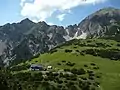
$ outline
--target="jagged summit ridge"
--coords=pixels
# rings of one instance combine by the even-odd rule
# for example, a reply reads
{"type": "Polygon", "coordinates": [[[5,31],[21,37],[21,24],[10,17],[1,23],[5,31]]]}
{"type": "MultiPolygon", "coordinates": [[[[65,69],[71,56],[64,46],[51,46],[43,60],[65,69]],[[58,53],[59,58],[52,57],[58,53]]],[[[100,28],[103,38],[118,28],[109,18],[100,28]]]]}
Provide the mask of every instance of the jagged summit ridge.
{"type": "Polygon", "coordinates": [[[81,22],[79,24],[71,25],[70,25],[66,27],[54,25],[49,25],[45,22],[44,21],[36,23],[33,22],[27,18],[18,23],[11,24],[7,24],[3,26],[0,27],[0,40],[2,44],[0,44],[0,47],[3,47],[3,45],[5,46],[4,49],[1,49],[1,57],[0,59],[3,61],[14,61],[18,63],[23,60],[23,61],[29,59],[33,56],[39,53],[43,53],[49,50],[58,45],[70,40],[75,39],[97,38],[104,37],[108,37],[113,36],[118,38],[120,37],[119,34],[120,29],[118,26],[119,26],[120,18],[120,11],[119,9],[109,8],[104,8],[92,14],[87,17],[81,22]],[[118,27],[114,26],[115,25],[118,25],[116,26],[118,27]]]}

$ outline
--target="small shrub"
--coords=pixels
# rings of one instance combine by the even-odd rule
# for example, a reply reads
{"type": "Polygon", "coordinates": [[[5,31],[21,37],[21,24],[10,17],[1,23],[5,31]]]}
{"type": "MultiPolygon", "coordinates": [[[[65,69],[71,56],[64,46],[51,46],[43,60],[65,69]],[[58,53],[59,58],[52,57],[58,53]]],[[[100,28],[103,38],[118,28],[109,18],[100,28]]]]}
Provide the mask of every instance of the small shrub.
{"type": "Polygon", "coordinates": [[[70,66],[74,66],[75,64],[76,63],[67,62],[66,65],[70,66]]]}
{"type": "Polygon", "coordinates": [[[96,87],[92,85],[90,86],[90,90],[96,90],[96,87]]]}
{"type": "Polygon", "coordinates": [[[59,75],[58,73],[53,73],[53,74],[55,77],[59,75]]]}
{"type": "Polygon", "coordinates": [[[76,56],[78,56],[77,54],[76,56]]]}
{"type": "Polygon", "coordinates": [[[56,81],[60,84],[62,84],[64,82],[61,80],[56,81]]]}
{"type": "Polygon", "coordinates": [[[76,48],[78,47],[73,47],[76,48]]]}
{"type": "Polygon", "coordinates": [[[58,86],[57,84],[58,90],[60,89],[61,90],[62,86],[63,85],[58,84],[58,86]]]}
{"type": "Polygon", "coordinates": [[[86,80],[88,79],[85,77],[81,77],[81,79],[86,80]]]}
{"type": "Polygon", "coordinates": [[[64,63],[67,61],[63,60],[61,61],[64,63]]]}
{"type": "Polygon", "coordinates": [[[85,64],[84,67],[88,67],[89,66],[85,64]]]}
{"type": "Polygon", "coordinates": [[[46,72],[46,75],[49,76],[49,72],[46,72]]]}
{"type": "Polygon", "coordinates": [[[87,40],[87,43],[93,42],[91,40],[87,40]]]}
{"type": "Polygon", "coordinates": [[[95,63],[91,63],[92,67],[93,66],[97,65],[95,63]]]}
{"type": "Polygon", "coordinates": [[[70,72],[70,69],[64,69],[65,72],[68,72],[66,71],[70,72]]]}
{"type": "Polygon", "coordinates": [[[90,86],[88,82],[82,82],[81,86],[80,86],[82,90],[89,90],[90,86]]]}
{"type": "Polygon", "coordinates": [[[91,74],[89,73],[93,73],[95,72],[91,70],[87,70],[87,73],[91,74]]]}
{"type": "Polygon", "coordinates": [[[45,79],[44,77],[44,81],[48,81],[49,80],[47,76],[45,79]]]}
{"type": "Polygon", "coordinates": [[[73,81],[69,81],[69,83],[68,83],[70,86],[75,84],[74,83],[73,81]]]}
{"type": "Polygon", "coordinates": [[[70,85],[70,90],[77,90],[79,89],[75,86],[77,85],[72,85],[71,87],[70,85]]]}
{"type": "Polygon", "coordinates": [[[96,78],[100,78],[102,77],[97,75],[96,78]]]}
{"type": "Polygon", "coordinates": [[[120,47],[120,44],[117,44],[118,47],[120,47]]]}
{"type": "Polygon", "coordinates": [[[80,69],[78,69],[77,74],[80,75],[85,74],[87,72],[82,68],[80,69]]]}
{"type": "Polygon", "coordinates": [[[93,69],[99,69],[99,67],[95,66],[97,67],[93,67],[93,69]]]}
{"type": "Polygon", "coordinates": [[[67,90],[69,89],[65,86],[63,86],[61,90],[67,90]]]}
{"type": "Polygon", "coordinates": [[[72,77],[71,80],[76,81],[77,79],[77,77],[72,77]]]}
{"type": "Polygon", "coordinates": [[[66,81],[65,79],[64,83],[68,83],[67,79],[66,81]]]}
{"type": "Polygon", "coordinates": [[[61,65],[61,63],[57,63],[57,65],[61,65]]]}
{"type": "Polygon", "coordinates": [[[71,68],[71,72],[74,74],[77,74],[77,69],[73,68],[72,70],[71,68]]]}
{"type": "Polygon", "coordinates": [[[98,87],[99,83],[100,82],[94,82],[93,85],[98,87]]]}
{"type": "Polygon", "coordinates": [[[93,76],[89,76],[90,81],[91,80],[94,80],[94,77],[93,76]]]}
{"type": "Polygon", "coordinates": [[[76,50],[76,52],[79,52],[79,50],[76,50]]]}
{"type": "Polygon", "coordinates": [[[74,74],[81,75],[86,73],[86,72],[83,68],[79,69],[76,69],[74,68],[70,71],[74,74]]]}
{"type": "Polygon", "coordinates": [[[80,55],[85,56],[85,53],[81,52],[80,51],[80,55]]]}
{"type": "Polygon", "coordinates": [[[66,49],[65,52],[67,53],[71,53],[73,51],[71,50],[66,49]]]}
{"type": "Polygon", "coordinates": [[[66,77],[66,80],[71,80],[71,78],[70,77],[66,77]]]}
{"type": "Polygon", "coordinates": [[[63,73],[61,73],[60,72],[59,77],[64,77],[63,73]]]}
{"type": "Polygon", "coordinates": [[[89,76],[95,76],[95,74],[93,73],[89,73],[89,76]]]}
{"type": "Polygon", "coordinates": [[[97,81],[95,82],[97,86],[101,84],[99,83],[101,82],[97,81]]]}

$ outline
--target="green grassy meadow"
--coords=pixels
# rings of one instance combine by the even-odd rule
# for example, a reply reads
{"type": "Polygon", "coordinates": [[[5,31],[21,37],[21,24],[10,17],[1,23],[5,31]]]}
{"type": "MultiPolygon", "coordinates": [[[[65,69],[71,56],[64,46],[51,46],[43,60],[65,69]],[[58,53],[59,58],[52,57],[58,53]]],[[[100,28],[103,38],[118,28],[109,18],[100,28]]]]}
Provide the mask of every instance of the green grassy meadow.
{"type": "MultiPolygon", "coordinates": [[[[68,68],[83,68],[87,70],[87,69],[91,69],[102,74],[101,76],[102,76],[100,80],[100,90],[120,90],[120,62],[119,60],[115,61],[116,60],[111,60],[108,58],[103,58],[99,56],[95,56],[87,54],[82,55],[78,52],[75,51],[78,50],[80,51],[92,48],[107,49],[116,49],[114,48],[120,49],[117,45],[120,42],[118,42],[111,40],[104,40],[100,39],[100,40],[95,39],[97,40],[78,41],[73,41],[69,42],[67,45],[63,45],[54,49],[57,51],[51,53],[49,52],[41,55],[37,58],[35,58],[31,60],[24,63],[20,63],[19,66],[21,66],[25,64],[42,64],[46,66],[50,65],[53,66],[54,69],[60,70],[68,68]],[[62,62],[62,61],[75,63],[75,65],[73,66],[69,66],[62,62]],[[107,46],[102,47],[103,46],[96,47],[92,47],[97,44],[95,43],[103,43],[104,46],[106,44],[107,46]],[[98,70],[94,69],[94,66],[91,66],[91,63],[95,63],[99,68],[98,70]],[[83,44],[89,44],[85,46],[80,46],[81,42],[83,44]],[[65,52],[66,48],[68,50],[72,50],[72,52],[65,52]],[[84,67],[84,65],[88,65],[88,67],[84,67]],[[93,46],[91,46],[92,44],[93,46]],[[108,46],[109,45],[109,48],[108,46]]],[[[24,71],[26,70],[21,70],[24,71]]],[[[29,73],[29,70],[28,71],[29,73]]]]}

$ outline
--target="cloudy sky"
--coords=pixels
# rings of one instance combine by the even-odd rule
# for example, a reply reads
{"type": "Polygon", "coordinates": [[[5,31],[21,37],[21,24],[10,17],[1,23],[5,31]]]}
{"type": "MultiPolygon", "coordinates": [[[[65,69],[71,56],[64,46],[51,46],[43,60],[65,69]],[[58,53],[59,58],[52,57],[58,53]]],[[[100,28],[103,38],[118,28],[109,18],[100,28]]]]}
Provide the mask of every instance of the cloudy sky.
{"type": "Polygon", "coordinates": [[[45,21],[49,24],[54,24],[67,26],[68,25],[78,23],[82,20],[87,16],[92,13],[102,8],[107,7],[111,7],[120,8],[120,0],[0,0],[0,25],[2,25],[6,23],[9,23],[18,22],[25,18],[29,18],[31,20],[35,22],[41,21],[45,21]]]}

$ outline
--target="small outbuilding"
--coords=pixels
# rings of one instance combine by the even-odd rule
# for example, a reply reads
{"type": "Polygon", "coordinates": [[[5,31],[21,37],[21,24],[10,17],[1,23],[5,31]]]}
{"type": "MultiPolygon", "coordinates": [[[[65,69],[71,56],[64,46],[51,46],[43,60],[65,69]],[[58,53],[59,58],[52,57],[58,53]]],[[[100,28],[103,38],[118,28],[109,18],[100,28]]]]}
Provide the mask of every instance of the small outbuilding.
{"type": "Polygon", "coordinates": [[[52,69],[52,66],[47,66],[48,71],[50,69],[52,69]]]}

